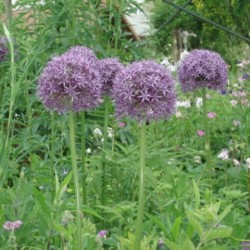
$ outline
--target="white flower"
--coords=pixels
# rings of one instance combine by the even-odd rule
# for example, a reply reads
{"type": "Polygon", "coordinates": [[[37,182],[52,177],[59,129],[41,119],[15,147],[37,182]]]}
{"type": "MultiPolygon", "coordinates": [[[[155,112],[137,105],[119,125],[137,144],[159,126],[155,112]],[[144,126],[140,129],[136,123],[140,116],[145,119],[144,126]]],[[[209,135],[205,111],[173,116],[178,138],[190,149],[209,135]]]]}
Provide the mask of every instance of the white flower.
{"type": "Polygon", "coordinates": [[[177,107],[185,107],[186,108],[191,107],[191,105],[190,100],[185,100],[187,101],[177,101],[176,104],[177,107]]]}
{"type": "Polygon", "coordinates": [[[240,162],[236,159],[233,159],[233,162],[234,166],[240,166],[240,162]]]}
{"type": "Polygon", "coordinates": [[[229,160],[229,156],[228,153],[229,155],[229,150],[228,149],[224,149],[219,153],[220,154],[216,157],[223,160],[229,160]]]}
{"type": "Polygon", "coordinates": [[[233,107],[236,107],[238,103],[237,100],[231,100],[230,103],[233,107]]]}
{"type": "Polygon", "coordinates": [[[183,51],[180,56],[180,61],[184,59],[189,53],[187,50],[183,50],[183,51]]]}
{"type": "Polygon", "coordinates": [[[107,136],[108,138],[112,138],[113,136],[113,129],[109,127],[107,129],[107,136]]]}
{"type": "Polygon", "coordinates": [[[240,126],[241,124],[241,122],[237,120],[234,120],[233,123],[234,126],[240,126]]]}
{"type": "Polygon", "coordinates": [[[250,158],[247,158],[246,161],[246,165],[249,170],[250,168],[250,158]]]}
{"type": "Polygon", "coordinates": [[[103,136],[102,135],[102,133],[100,129],[99,128],[95,128],[93,132],[94,136],[99,137],[103,136]]]}
{"type": "Polygon", "coordinates": [[[87,148],[86,153],[87,154],[91,154],[91,152],[92,152],[90,148],[87,148]]]}
{"type": "Polygon", "coordinates": [[[179,111],[177,111],[175,115],[176,115],[176,118],[181,118],[182,117],[182,113],[179,111]]]}
{"type": "Polygon", "coordinates": [[[203,103],[202,102],[202,98],[196,98],[196,107],[199,108],[201,107],[203,103]]]}
{"type": "Polygon", "coordinates": [[[193,159],[195,163],[200,164],[201,162],[201,157],[199,156],[195,156],[193,159]]]}
{"type": "Polygon", "coordinates": [[[165,57],[161,63],[163,65],[172,72],[176,71],[176,66],[170,63],[168,59],[166,58],[165,57]]]}

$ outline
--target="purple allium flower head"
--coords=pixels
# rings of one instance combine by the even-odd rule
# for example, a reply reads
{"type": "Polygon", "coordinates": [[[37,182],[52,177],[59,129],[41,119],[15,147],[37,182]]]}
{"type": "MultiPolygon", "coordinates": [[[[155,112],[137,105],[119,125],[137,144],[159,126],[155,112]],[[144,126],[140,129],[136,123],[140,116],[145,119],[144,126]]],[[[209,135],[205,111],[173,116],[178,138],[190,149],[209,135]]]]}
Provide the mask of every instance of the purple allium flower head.
{"type": "Polygon", "coordinates": [[[37,94],[45,106],[50,110],[56,111],[60,113],[65,113],[69,111],[75,111],[75,112],[92,109],[98,106],[101,95],[101,78],[99,70],[99,62],[92,51],[85,47],[77,46],[72,48],[60,56],[54,57],[47,65],[40,76],[37,94]]]}
{"type": "Polygon", "coordinates": [[[112,93],[116,104],[116,111],[118,118],[129,116],[140,121],[162,118],[167,118],[175,112],[176,97],[174,89],[174,83],[170,73],[164,66],[160,65],[153,61],[143,61],[139,62],[135,62],[121,70],[115,79],[112,93]]]}
{"type": "Polygon", "coordinates": [[[103,93],[107,95],[111,94],[115,77],[123,67],[123,66],[118,59],[114,58],[108,58],[100,60],[100,67],[102,79],[102,83],[103,85],[102,89],[103,93]]]}
{"type": "Polygon", "coordinates": [[[2,62],[5,58],[8,53],[7,42],[7,40],[6,39],[2,37],[1,39],[0,37],[0,62],[2,62]]]}
{"type": "Polygon", "coordinates": [[[178,69],[178,77],[184,92],[189,91],[193,91],[199,88],[203,88],[205,87],[209,89],[219,90],[224,91],[227,84],[227,65],[218,53],[212,51],[206,50],[198,50],[196,49],[191,52],[182,60],[178,69]]]}

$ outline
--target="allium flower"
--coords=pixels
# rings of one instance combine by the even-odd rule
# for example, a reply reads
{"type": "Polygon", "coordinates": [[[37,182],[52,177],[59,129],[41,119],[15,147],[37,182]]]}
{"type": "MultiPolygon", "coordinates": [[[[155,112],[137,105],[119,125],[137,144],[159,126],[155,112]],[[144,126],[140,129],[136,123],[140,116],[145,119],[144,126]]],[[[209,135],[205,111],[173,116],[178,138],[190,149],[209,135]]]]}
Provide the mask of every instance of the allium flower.
{"type": "Polygon", "coordinates": [[[50,110],[56,111],[60,113],[64,113],[70,111],[75,111],[75,112],[92,109],[98,106],[101,95],[101,77],[99,71],[99,63],[93,52],[87,48],[78,46],[69,50],[60,56],[54,57],[47,65],[40,76],[38,89],[37,93],[44,105],[50,110]]]}
{"type": "Polygon", "coordinates": [[[227,82],[227,65],[218,53],[207,50],[192,50],[181,62],[178,71],[178,77],[184,92],[189,91],[193,91],[199,88],[206,88],[218,90],[224,90],[226,86],[227,82]]]}
{"type": "Polygon", "coordinates": [[[2,62],[5,58],[8,53],[7,42],[8,41],[4,38],[0,38],[0,62],[2,62]]]}
{"type": "Polygon", "coordinates": [[[108,232],[107,230],[101,230],[98,234],[99,237],[106,238],[106,236],[108,232]]]}
{"type": "Polygon", "coordinates": [[[103,84],[102,90],[104,94],[109,95],[111,94],[111,91],[113,87],[114,78],[124,66],[120,62],[118,59],[114,58],[106,58],[108,59],[104,59],[100,60],[100,67],[102,79],[102,86],[103,84]]]}
{"type": "Polygon", "coordinates": [[[140,121],[144,120],[148,121],[152,119],[167,118],[175,112],[175,108],[176,98],[174,90],[174,83],[169,71],[162,66],[152,61],[143,61],[139,62],[135,62],[122,70],[120,72],[115,79],[113,91],[113,95],[116,105],[116,112],[119,117],[129,116],[140,121]]]}
{"type": "Polygon", "coordinates": [[[211,119],[216,117],[216,113],[214,112],[209,112],[207,115],[208,118],[212,118],[211,119]]]}
{"type": "Polygon", "coordinates": [[[229,156],[228,153],[229,155],[229,150],[227,149],[223,149],[219,154],[217,157],[220,159],[225,160],[229,160],[229,156]]]}
{"type": "Polygon", "coordinates": [[[11,231],[17,229],[19,229],[23,223],[21,220],[18,220],[14,222],[8,221],[6,221],[3,226],[5,230],[11,231]]]}
{"type": "Polygon", "coordinates": [[[197,133],[198,136],[203,137],[205,134],[206,133],[202,130],[198,130],[197,133]]]}

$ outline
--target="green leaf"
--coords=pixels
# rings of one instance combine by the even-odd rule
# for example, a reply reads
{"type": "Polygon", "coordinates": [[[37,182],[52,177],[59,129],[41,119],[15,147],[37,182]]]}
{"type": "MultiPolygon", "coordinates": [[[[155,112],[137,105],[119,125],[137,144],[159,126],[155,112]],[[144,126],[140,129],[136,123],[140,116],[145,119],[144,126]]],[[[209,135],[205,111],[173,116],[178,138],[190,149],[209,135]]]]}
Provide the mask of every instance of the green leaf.
{"type": "Polygon", "coordinates": [[[173,242],[167,239],[165,239],[165,243],[168,247],[170,250],[181,250],[179,246],[173,242]]]}
{"type": "Polygon", "coordinates": [[[195,181],[193,178],[193,182],[192,180],[193,184],[195,199],[195,209],[198,209],[200,205],[200,194],[198,186],[195,181]]]}
{"type": "Polygon", "coordinates": [[[231,229],[233,228],[217,228],[215,229],[214,229],[208,233],[205,240],[208,241],[221,238],[226,238],[230,236],[233,230],[231,229]]]}
{"type": "Polygon", "coordinates": [[[187,237],[183,244],[182,248],[180,249],[191,250],[195,250],[195,247],[189,238],[187,237]]]}
{"type": "Polygon", "coordinates": [[[195,219],[191,213],[187,211],[187,214],[188,220],[191,225],[198,234],[199,234],[200,238],[201,240],[202,238],[204,233],[203,232],[202,225],[195,219]]]}
{"type": "Polygon", "coordinates": [[[181,217],[177,217],[175,220],[175,221],[172,227],[172,233],[174,240],[177,240],[179,235],[180,227],[181,221],[182,223],[182,219],[181,217]]]}
{"type": "Polygon", "coordinates": [[[231,204],[227,206],[222,213],[219,214],[217,218],[217,223],[219,223],[226,215],[227,217],[227,215],[231,210],[233,206],[233,204],[232,206],[231,204]]]}

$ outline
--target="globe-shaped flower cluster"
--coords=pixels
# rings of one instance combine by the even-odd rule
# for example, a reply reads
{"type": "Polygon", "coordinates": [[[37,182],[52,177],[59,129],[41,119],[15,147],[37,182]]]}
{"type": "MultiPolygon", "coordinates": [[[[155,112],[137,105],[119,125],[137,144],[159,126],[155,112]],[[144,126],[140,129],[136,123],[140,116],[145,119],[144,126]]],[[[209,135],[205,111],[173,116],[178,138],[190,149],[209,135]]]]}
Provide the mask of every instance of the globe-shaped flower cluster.
{"type": "Polygon", "coordinates": [[[148,121],[154,119],[167,118],[175,112],[176,95],[174,89],[174,83],[170,73],[164,66],[160,65],[153,61],[141,61],[139,62],[135,62],[121,70],[116,77],[114,81],[113,92],[113,96],[116,106],[116,111],[118,118],[129,116],[139,121],[148,121]]]}
{"type": "Polygon", "coordinates": [[[114,58],[108,58],[100,60],[100,67],[102,79],[102,83],[103,87],[102,88],[103,94],[108,95],[110,95],[113,87],[115,76],[122,70],[123,66],[123,65],[118,59],[114,58]]]}
{"type": "Polygon", "coordinates": [[[47,65],[44,69],[40,77],[37,93],[44,105],[50,110],[56,111],[60,113],[65,113],[69,111],[77,112],[92,109],[98,106],[100,101],[102,84],[101,83],[101,77],[99,67],[99,62],[92,50],[82,46],[77,46],[72,48],[60,56],[54,57],[47,65]]]}
{"type": "Polygon", "coordinates": [[[189,91],[193,91],[199,88],[205,88],[224,91],[227,84],[227,65],[218,53],[207,50],[199,50],[197,49],[192,51],[186,56],[184,58],[180,63],[178,70],[178,77],[184,92],[189,91]]]}
{"type": "Polygon", "coordinates": [[[0,62],[2,62],[5,58],[8,53],[7,42],[8,41],[4,38],[0,38],[0,62]]]}

